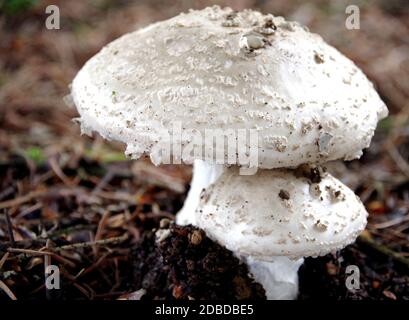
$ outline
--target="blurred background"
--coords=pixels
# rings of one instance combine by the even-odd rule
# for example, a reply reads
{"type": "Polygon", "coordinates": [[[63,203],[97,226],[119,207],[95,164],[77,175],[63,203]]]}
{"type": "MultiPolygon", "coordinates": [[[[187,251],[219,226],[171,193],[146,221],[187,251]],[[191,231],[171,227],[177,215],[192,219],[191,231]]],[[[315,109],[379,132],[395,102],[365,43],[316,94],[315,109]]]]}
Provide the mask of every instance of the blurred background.
{"type": "Polygon", "coordinates": [[[44,298],[44,285],[41,279],[44,262],[42,251],[55,245],[74,245],[56,258],[63,265],[67,297],[83,299],[115,299],[137,288],[132,288],[130,250],[137,243],[143,228],[151,228],[160,217],[172,218],[183,202],[191,174],[189,167],[165,166],[157,168],[144,161],[131,162],[123,156],[124,145],[104,141],[97,135],[93,138],[81,136],[79,127],[70,120],[77,115],[75,110],[66,106],[63,99],[69,92],[70,82],[83,64],[106,44],[121,35],[156,21],[166,19],[190,8],[200,9],[213,4],[241,9],[251,8],[301,22],[353,60],[371,78],[390,111],[390,116],[381,122],[371,145],[359,161],[330,164],[330,170],[360,196],[370,214],[368,227],[355,244],[344,254],[307,261],[304,271],[308,280],[302,286],[301,298],[315,298],[321,295],[334,298],[409,299],[409,28],[409,2],[405,0],[344,1],[250,0],[229,1],[101,0],[80,1],[0,0],[0,288],[0,299],[19,298],[44,298]],[[358,264],[362,274],[362,292],[352,293],[340,289],[328,294],[329,287],[335,287],[343,281],[341,270],[346,262],[358,264]],[[360,30],[348,30],[345,26],[345,9],[351,3],[360,8],[360,30]],[[45,8],[52,3],[60,8],[61,21],[59,30],[47,30],[45,8]],[[111,239],[102,246],[76,247],[75,243],[101,241],[111,239]],[[313,290],[310,281],[322,283],[313,290]]]}

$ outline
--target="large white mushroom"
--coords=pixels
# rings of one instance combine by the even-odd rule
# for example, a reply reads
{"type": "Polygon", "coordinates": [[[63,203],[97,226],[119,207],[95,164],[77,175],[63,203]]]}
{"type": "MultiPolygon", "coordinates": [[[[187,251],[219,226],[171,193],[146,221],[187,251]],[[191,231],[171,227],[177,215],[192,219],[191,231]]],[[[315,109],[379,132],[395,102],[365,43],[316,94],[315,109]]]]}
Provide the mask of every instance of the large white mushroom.
{"type": "MultiPolygon", "coordinates": [[[[308,183],[294,178],[290,172],[261,169],[293,168],[307,163],[318,164],[337,159],[351,160],[360,157],[364,148],[368,147],[378,122],[387,115],[387,109],[370,82],[356,65],[317,35],[296,23],[277,17],[249,10],[239,12],[214,6],[203,10],[190,11],[123,36],[105,47],[85,64],[72,82],[72,95],[80,116],[79,121],[84,132],[98,131],[105,138],[124,142],[127,146],[126,153],[134,158],[149,155],[153,163],[194,163],[194,174],[187,200],[177,219],[178,223],[192,223],[204,228],[214,238],[249,261],[250,268],[269,293],[269,298],[294,297],[297,291],[296,271],[302,260],[293,261],[289,259],[328,251],[316,252],[311,242],[303,253],[302,246],[294,246],[289,252],[264,243],[265,255],[257,254],[256,248],[244,247],[254,236],[234,238],[236,242],[218,236],[216,225],[205,215],[193,215],[199,205],[201,191],[214,182],[213,192],[230,192],[235,187],[244,200],[251,195],[250,189],[262,182],[275,190],[286,178],[294,183],[293,204],[294,213],[289,217],[295,236],[300,236],[295,222],[302,218],[304,205],[311,204],[318,215],[330,208],[342,216],[329,221],[329,228],[335,231],[335,221],[344,221],[352,212],[340,212],[341,208],[349,206],[358,210],[358,220],[351,221],[339,235],[340,241],[333,250],[350,241],[365,224],[365,210],[344,186],[329,176],[324,179],[332,187],[339,186],[346,200],[336,204],[318,200],[306,192],[308,183]],[[225,169],[227,165],[260,169],[256,175],[243,177],[237,169],[225,169]],[[200,140],[196,137],[206,137],[206,132],[216,132],[230,143],[200,140]],[[288,287],[287,293],[280,295],[268,289],[279,282],[288,287]],[[240,130],[256,133],[256,140],[238,139],[237,134],[240,130]],[[235,186],[226,184],[226,180],[238,182],[235,186]],[[288,273],[277,272],[284,269],[293,270],[288,273]],[[345,230],[351,231],[348,237],[345,230]]],[[[237,214],[226,201],[226,207],[214,219],[227,227],[232,216],[237,214]]],[[[277,210],[284,203],[273,193],[271,200],[258,203],[276,214],[285,214],[277,210]]],[[[266,211],[258,211],[256,206],[249,216],[262,217],[266,211]]],[[[278,224],[267,221],[272,225],[264,225],[269,230],[278,228],[278,224]]],[[[244,229],[253,230],[259,222],[253,222],[244,229]]],[[[244,228],[244,223],[230,225],[235,229],[244,228]]],[[[210,198],[225,201],[213,193],[210,198]]],[[[202,204],[205,213],[209,204],[202,204]]],[[[324,232],[320,239],[325,240],[324,232]]]]}

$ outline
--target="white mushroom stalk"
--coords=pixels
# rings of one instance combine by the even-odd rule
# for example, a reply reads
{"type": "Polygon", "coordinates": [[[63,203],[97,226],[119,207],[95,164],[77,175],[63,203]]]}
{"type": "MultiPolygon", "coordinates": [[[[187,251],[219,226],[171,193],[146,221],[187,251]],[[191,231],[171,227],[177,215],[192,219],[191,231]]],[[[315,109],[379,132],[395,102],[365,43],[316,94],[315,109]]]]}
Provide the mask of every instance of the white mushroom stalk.
{"type": "Polygon", "coordinates": [[[239,12],[216,6],[200,10],[193,10],[125,35],[109,44],[88,61],[73,80],[71,94],[80,116],[78,120],[84,133],[95,131],[108,139],[121,141],[127,145],[126,153],[135,159],[148,155],[154,164],[194,163],[194,174],[187,200],[176,221],[182,224],[191,223],[203,228],[214,239],[224,245],[247,263],[256,280],[263,284],[269,299],[295,299],[298,289],[297,270],[304,256],[316,256],[341,248],[352,241],[365,226],[367,213],[352,191],[326,173],[317,181],[283,168],[306,168],[307,164],[321,165],[336,159],[350,160],[358,158],[369,145],[379,120],[387,116],[388,111],[372,84],[355,64],[318,36],[297,23],[287,21],[283,18],[250,10],[239,12]],[[207,130],[227,136],[233,131],[257,132],[255,143],[236,139],[210,160],[206,157],[222,147],[205,140],[207,130]],[[242,176],[237,168],[247,166],[259,169],[256,175],[242,176]],[[248,146],[257,158],[251,163],[240,155],[248,146]],[[179,138],[175,138],[175,123],[184,131],[179,138]],[[201,152],[185,152],[193,143],[201,152]]]}
{"type": "Polygon", "coordinates": [[[195,160],[193,167],[193,176],[191,181],[190,186],[189,192],[182,208],[176,216],[176,222],[181,225],[185,225],[189,224],[196,225],[196,219],[194,213],[199,205],[200,201],[200,196],[204,189],[205,189],[217,180],[224,171],[224,165],[218,165],[213,164],[200,160],[195,160]]]}

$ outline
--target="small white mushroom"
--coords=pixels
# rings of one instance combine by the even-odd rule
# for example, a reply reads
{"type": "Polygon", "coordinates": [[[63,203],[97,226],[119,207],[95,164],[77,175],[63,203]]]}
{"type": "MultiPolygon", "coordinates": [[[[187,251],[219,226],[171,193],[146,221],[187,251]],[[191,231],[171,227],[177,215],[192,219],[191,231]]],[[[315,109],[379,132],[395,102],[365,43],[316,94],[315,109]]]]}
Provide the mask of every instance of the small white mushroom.
{"type": "Polygon", "coordinates": [[[324,174],[320,182],[315,184],[322,192],[321,199],[311,195],[310,190],[311,181],[305,177],[296,177],[295,171],[286,169],[260,170],[253,176],[239,175],[237,168],[224,169],[223,174],[206,190],[207,196],[203,198],[195,214],[195,223],[205,230],[208,236],[225,246],[246,261],[255,279],[263,285],[268,299],[295,299],[298,293],[298,269],[303,261],[303,257],[324,255],[334,250],[340,249],[353,242],[366,225],[367,211],[351,190],[329,174],[324,174]],[[329,194],[333,188],[337,188],[345,197],[345,201],[333,202],[329,194]],[[281,202],[292,200],[292,209],[281,202]],[[238,202],[231,200],[236,198],[243,199],[238,202]],[[241,219],[244,215],[248,219],[241,219]],[[341,230],[340,225],[344,226],[341,230]]]}
{"type": "Polygon", "coordinates": [[[296,177],[295,171],[286,169],[260,170],[253,176],[239,175],[237,168],[227,168],[215,183],[206,190],[207,196],[200,204],[196,211],[196,223],[204,229],[208,235],[240,256],[249,256],[268,262],[272,257],[281,256],[297,259],[302,257],[323,255],[352,243],[360,232],[365,228],[367,213],[364,207],[351,190],[329,174],[324,174],[318,184],[323,194],[318,198],[310,194],[310,180],[305,177],[296,177]],[[346,200],[335,202],[331,200],[330,190],[327,186],[339,190],[344,196],[346,200]],[[252,218],[240,223],[235,217],[243,214],[252,218]],[[345,229],[340,233],[334,232],[338,224],[346,224],[345,229]],[[301,237],[297,243],[292,242],[294,234],[301,237]],[[243,200],[235,203],[230,200],[239,196],[243,200]],[[268,233],[251,231],[267,229],[273,231],[268,233]],[[285,201],[291,201],[292,206],[290,211],[285,201]],[[306,229],[302,228],[299,222],[303,222],[306,229]]]}

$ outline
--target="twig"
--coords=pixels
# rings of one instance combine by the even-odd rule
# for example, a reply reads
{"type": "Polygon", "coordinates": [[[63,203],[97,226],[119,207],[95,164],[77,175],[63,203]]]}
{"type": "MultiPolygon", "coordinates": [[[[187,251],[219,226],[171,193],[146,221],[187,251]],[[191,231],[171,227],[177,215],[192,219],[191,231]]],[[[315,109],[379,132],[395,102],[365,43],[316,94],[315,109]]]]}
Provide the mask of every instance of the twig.
{"type": "Polygon", "coordinates": [[[390,143],[386,146],[388,146],[387,150],[390,156],[404,175],[409,178],[409,165],[406,161],[401,155],[395,146],[391,143],[390,143]]]}
{"type": "Polygon", "coordinates": [[[109,252],[101,256],[97,261],[82,272],[75,277],[78,278],[82,276],[87,274],[97,268],[111,253],[109,252]]]}
{"type": "MultiPolygon", "coordinates": [[[[94,295],[96,296],[93,298],[99,299],[103,299],[116,297],[124,295],[128,293],[129,292],[123,291],[119,292],[111,291],[111,292],[94,295]]],[[[118,299],[121,300],[126,300],[124,299],[118,299]]]]}
{"type": "MultiPolygon", "coordinates": [[[[46,284],[47,279],[48,275],[48,269],[51,264],[51,255],[45,255],[44,258],[44,278],[45,284],[44,282],[46,294],[47,301],[52,299],[52,295],[46,284]]],[[[50,247],[51,243],[49,239],[46,242],[46,249],[50,249],[50,247]]]]}
{"type": "Polygon", "coordinates": [[[115,192],[115,193],[100,191],[98,191],[93,194],[95,195],[102,198],[109,200],[120,201],[124,201],[130,203],[135,204],[138,202],[137,201],[136,197],[128,193],[122,192],[115,192]]]}
{"type": "Polygon", "coordinates": [[[63,172],[58,164],[56,159],[53,157],[49,159],[49,163],[51,167],[54,172],[61,180],[65,185],[69,186],[73,185],[73,183],[63,172]]]}
{"type": "Polygon", "coordinates": [[[47,196],[57,197],[72,196],[76,196],[79,194],[87,193],[81,188],[76,187],[74,188],[50,188],[45,191],[32,191],[26,195],[2,202],[0,202],[0,209],[8,208],[11,207],[18,206],[25,203],[37,198],[41,198],[47,196]]]}
{"type": "Polygon", "coordinates": [[[107,239],[104,239],[96,241],[84,242],[67,245],[62,246],[54,248],[54,250],[58,251],[65,250],[69,250],[73,249],[89,247],[98,245],[99,246],[107,244],[113,244],[120,243],[126,240],[127,240],[128,236],[129,235],[125,234],[119,237],[115,237],[107,239]]]}
{"type": "MultiPolygon", "coordinates": [[[[74,188],[51,188],[46,191],[34,191],[24,196],[17,197],[17,198],[1,202],[0,203],[0,209],[3,209],[21,205],[32,200],[36,198],[41,198],[45,196],[56,196],[60,197],[73,196],[78,196],[78,195],[91,197],[92,196],[83,188],[77,186],[74,188]]],[[[124,201],[132,204],[136,204],[137,200],[135,196],[128,193],[122,192],[118,192],[114,193],[101,191],[97,191],[91,195],[110,200],[119,201],[124,201]]]]}
{"type": "Polygon", "coordinates": [[[2,200],[14,192],[14,187],[10,186],[9,187],[5,189],[1,192],[0,193],[0,200],[2,200]]]}
{"type": "Polygon", "coordinates": [[[1,270],[5,262],[8,258],[9,254],[9,252],[6,252],[0,260],[0,270],[1,270]]]}
{"type": "Polygon", "coordinates": [[[1,289],[9,296],[11,300],[17,300],[16,296],[14,294],[6,284],[1,280],[0,281],[0,289],[1,289]]]}
{"type": "Polygon", "coordinates": [[[45,288],[45,284],[44,283],[40,285],[40,286],[33,290],[29,292],[29,296],[34,294],[38,292],[44,288],[45,288]]]}
{"type": "Polygon", "coordinates": [[[358,242],[359,242],[366,245],[382,254],[387,256],[398,262],[403,265],[409,269],[409,259],[407,259],[398,253],[387,247],[378,243],[377,243],[368,237],[362,235],[358,237],[358,242]]]}
{"type": "Polygon", "coordinates": [[[95,193],[100,191],[114,178],[116,174],[114,171],[111,170],[107,172],[107,173],[100,181],[96,186],[91,193],[91,194],[95,194],[95,193]]]}
{"type": "Polygon", "coordinates": [[[401,217],[400,217],[390,220],[380,223],[374,224],[371,226],[376,229],[384,229],[404,222],[409,221],[409,215],[401,217]]]}
{"type": "MultiPolygon", "coordinates": [[[[95,235],[94,242],[96,241],[100,241],[110,214],[109,211],[105,211],[99,222],[97,230],[95,235]]],[[[98,254],[98,246],[94,246],[94,253],[96,257],[98,254]]]]}
{"type": "Polygon", "coordinates": [[[31,192],[24,196],[18,197],[14,199],[9,200],[2,202],[0,202],[0,209],[3,209],[15,206],[18,206],[33,199],[37,197],[43,196],[44,195],[48,193],[44,191],[33,191],[35,192],[31,192]]]}
{"type": "Polygon", "coordinates": [[[88,225],[80,224],[78,225],[72,226],[62,229],[52,232],[48,233],[47,238],[52,238],[50,239],[63,235],[67,235],[74,232],[87,230],[91,230],[95,228],[95,226],[93,225],[88,225]]]}
{"type": "MultiPolygon", "coordinates": [[[[16,245],[23,246],[29,246],[31,247],[40,246],[44,245],[46,241],[45,239],[38,238],[36,239],[25,239],[17,241],[16,240],[16,245]]],[[[5,242],[0,244],[0,251],[5,251],[9,249],[11,247],[15,247],[10,243],[12,242],[5,242]]]]}
{"type": "Polygon", "coordinates": [[[41,209],[43,206],[44,205],[40,202],[29,207],[24,210],[23,210],[14,217],[16,219],[20,219],[36,210],[41,209]]]}
{"type": "MultiPolygon", "coordinates": [[[[401,233],[407,229],[409,229],[409,222],[406,222],[404,223],[398,227],[396,229],[395,227],[394,233],[399,234],[403,234],[401,233]]],[[[407,237],[406,238],[407,240],[407,237]]]]}
{"type": "Polygon", "coordinates": [[[99,222],[97,230],[95,236],[95,241],[97,241],[101,240],[102,236],[104,230],[110,214],[109,211],[105,211],[99,222]]]}
{"type": "Polygon", "coordinates": [[[15,244],[15,241],[13,231],[12,222],[9,214],[7,210],[4,210],[4,212],[6,219],[7,228],[9,236],[9,239],[11,243],[14,247],[15,244]]]}
{"type": "Polygon", "coordinates": [[[90,299],[92,294],[93,293],[88,292],[88,290],[78,283],[76,277],[73,276],[65,271],[62,271],[62,275],[70,281],[74,287],[78,289],[87,299],[90,299]]]}
{"type": "Polygon", "coordinates": [[[155,167],[143,161],[137,161],[132,165],[132,170],[135,175],[141,179],[146,181],[151,184],[166,188],[177,193],[181,193],[185,192],[186,188],[184,180],[179,177],[169,174],[169,172],[160,168],[155,167]]]}
{"type": "Polygon", "coordinates": [[[76,264],[65,258],[58,255],[53,252],[47,251],[39,251],[27,249],[12,248],[8,248],[8,251],[11,252],[21,253],[31,255],[39,255],[44,256],[51,255],[53,258],[62,263],[68,265],[73,268],[77,267],[76,266],[76,264]]]}

